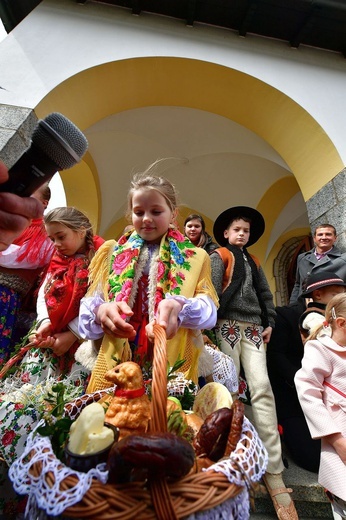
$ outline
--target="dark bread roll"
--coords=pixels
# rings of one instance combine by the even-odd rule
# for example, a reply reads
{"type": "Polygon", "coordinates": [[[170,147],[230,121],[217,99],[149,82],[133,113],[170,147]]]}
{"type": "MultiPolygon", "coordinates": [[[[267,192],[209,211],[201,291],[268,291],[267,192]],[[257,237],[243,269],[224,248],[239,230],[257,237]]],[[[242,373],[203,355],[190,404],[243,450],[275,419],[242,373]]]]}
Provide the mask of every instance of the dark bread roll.
{"type": "Polygon", "coordinates": [[[109,471],[108,482],[113,483],[127,482],[132,479],[136,479],[139,473],[143,479],[151,475],[160,478],[166,477],[174,479],[178,479],[188,474],[195,461],[195,453],[191,444],[184,439],[173,434],[167,433],[157,434],[153,434],[131,435],[114,444],[109,455],[107,464],[109,471]]]}

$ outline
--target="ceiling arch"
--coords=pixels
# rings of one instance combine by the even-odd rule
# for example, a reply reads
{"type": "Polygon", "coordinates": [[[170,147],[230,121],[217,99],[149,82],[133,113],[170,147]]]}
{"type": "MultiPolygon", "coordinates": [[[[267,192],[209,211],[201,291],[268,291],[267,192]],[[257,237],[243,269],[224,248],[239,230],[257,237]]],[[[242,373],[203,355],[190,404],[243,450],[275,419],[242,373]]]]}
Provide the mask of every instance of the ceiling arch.
{"type": "MultiPolygon", "coordinates": [[[[84,160],[72,171],[61,173],[66,188],[68,204],[76,205],[86,212],[107,238],[109,231],[121,231],[124,222],[122,217],[126,203],[123,194],[120,203],[113,204],[117,211],[109,209],[118,189],[126,191],[131,170],[119,168],[128,165],[128,157],[122,156],[122,144],[137,140],[138,144],[137,156],[129,158],[133,167],[140,167],[158,158],[153,151],[163,156],[187,157],[189,165],[203,180],[198,184],[205,189],[205,197],[191,198],[186,207],[196,208],[198,200],[203,203],[202,212],[213,220],[229,199],[224,199],[221,208],[216,202],[225,195],[222,182],[226,177],[209,177],[216,163],[219,173],[222,156],[224,164],[237,165],[241,175],[227,178],[227,185],[249,190],[251,204],[256,206],[270,189],[270,183],[276,184],[280,178],[292,176],[290,181],[292,196],[298,192],[301,204],[308,199],[344,167],[333,144],[325,132],[309,114],[291,99],[269,85],[251,76],[229,68],[202,61],[180,58],[150,57],[113,62],[90,68],[66,80],[49,93],[35,108],[38,117],[44,117],[48,112],[60,111],[86,133],[91,147],[84,160]],[[180,112],[184,114],[184,122],[173,135],[182,134],[181,144],[175,139],[176,148],[160,137],[173,137],[168,132],[171,120],[180,112]],[[225,134],[233,137],[228,141],[222,138],[223,132],[219,131],[217,139],[213,139],[216,128],[223,128],[224,124],[236,126],[238,131],[228,128],[225,134]],[[146,117],[137,118],[136,132],[128,123],[135,115],[146,111],[146,117]],[[126,173],[117,177],[116,189],[108,182],[117,169],[126,173]],[[214,210],[207,207],[210,203],[208,181],[214,190],[214,210]],[[149,122],[157,123],[155,140],[149,132],[149,122]],[[191,116],[200,123],[188,127],[191,116]],[[184,142],[188,137],[189,147],[185,155],[184,142]],[[215,142],[213,149],[206,149],[209,141],[215,142]],[[243,171],[253,173],[253,177],[242,175],[243,171]],[[112,148],[106,146],[106,139],[114,144],[112,148]],[[206,163],[209,167],[203,177],[203,167],[206,163]],[[256,176],[257,167],[262,172],[261,177],[256,176]],[[139,120],[142,126],[139,137],[139,120]],[[100,173],[104,164],[105,174],[100,173]]],[[[275,222],[268,220],[268,241],[261,247],[265,252],[269,239],[273,244],[277,238],[270,234],[275,222]]],[[[280,212],[279,208],[267,218],[277,218],[280,212]]],[[[278,189],[271,191],[277,195],[278,189]]]]}

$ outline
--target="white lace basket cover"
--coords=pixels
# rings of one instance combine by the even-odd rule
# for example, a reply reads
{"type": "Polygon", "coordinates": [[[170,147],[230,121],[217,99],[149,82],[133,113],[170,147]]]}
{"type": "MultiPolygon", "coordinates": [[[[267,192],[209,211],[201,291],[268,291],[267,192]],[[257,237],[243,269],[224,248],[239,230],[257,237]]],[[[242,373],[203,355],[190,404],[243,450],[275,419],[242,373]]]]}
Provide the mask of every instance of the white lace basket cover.
{"type": "MultiPolygon", "coordinates": [[[[25,449],[21,456],[10,466],[9,475],[16,492],[22,495],[28,495],[28,501],[26,509],[26,517],[31,520],[44,517],[42,513],[55,517],[62,514],[65,509],[78,503],[91,486],[94,477],[103,483],[107,482],[108,471],[105,464],[101,464],[87,473],[76,472],[63,464],[57,459],[52,450],[50,439],[39,435],[32,432],[28,437],[25,449]],[[60,484],[69,474],[77,477],[78,483],[72,488],[61,491],[60,484]],[[42,470],[40,475],[36,477],[32,475],[31,468],[39,460],[42,464],[42,470]]],[[[255,429],[245,416],[241,436],[235,451],[231,453],[230,457],[219,461],[205,471],[221,472],[228,478],[229,482],[243,487],[243,491],[233,498],[212,509],[192,514],[185,520],[229,520],[230,518],[242,520],[247,520],[250,514],[249,495],[251,484],[260,480],[266,469],[268,460],[268,455],[255,429]]]]}

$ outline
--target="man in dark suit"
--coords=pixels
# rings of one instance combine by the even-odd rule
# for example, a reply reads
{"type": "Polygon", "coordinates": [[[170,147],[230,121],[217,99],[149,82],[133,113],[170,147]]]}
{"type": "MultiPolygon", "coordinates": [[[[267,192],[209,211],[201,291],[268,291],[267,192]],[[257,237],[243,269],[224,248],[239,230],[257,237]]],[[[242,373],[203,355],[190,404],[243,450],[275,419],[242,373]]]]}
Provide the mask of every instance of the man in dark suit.
{"type": "Polygon", "coordinates": [[[305,298],[299,297],[298,301],[290,305],[276,308],[276,317],[275,324],[267,350],[267,361],[268,373],[274,395],[278,420],[280,427],[282,438],[292,458],[297,465],[312,472],[318,472],[320,457],[320,441],[312,439],[300,404],[294,382],[294,376],[301,367],[301,362],[304,352],[304,348],[298,324],[301,315],[305,308],[305,298]]]}
{"type": "Polygon", "coordinates": [[[337,239],[336,228],[328,223],[317,226],[315,230],[313,238],[315,246],[313,249],[298,256],[297,262],[296,279],[290,299],[290,303],[295,303],[302,292],[302,286],[307,277],[321,271],[328,271],[333,273],[346,281],[346,254],[342,252],[334,245],[337,239]]]}

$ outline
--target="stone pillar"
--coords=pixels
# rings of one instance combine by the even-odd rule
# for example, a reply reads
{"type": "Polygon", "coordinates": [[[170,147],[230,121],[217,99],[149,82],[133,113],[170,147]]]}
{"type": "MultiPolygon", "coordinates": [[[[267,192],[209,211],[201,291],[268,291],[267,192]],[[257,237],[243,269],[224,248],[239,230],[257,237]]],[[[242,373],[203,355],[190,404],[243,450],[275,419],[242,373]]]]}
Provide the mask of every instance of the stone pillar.
{"type": "Polygon", "coordinates": [[[5,163],[8,168],[10,168],[30,145],[30,141],[32,134],[37,122],[37,118],[33,110],[29,108],[19,107],[0,104],[0,160],[5,163]]]}
{"type": "Polygon", "coordinates": [[[308,216],[312,231],[319,225],[325,223],[331,223],[336,229],[338,237],[337,246],[341,251],[346,252],[346,167],[344,169],[307,201],[308,216]]]}

